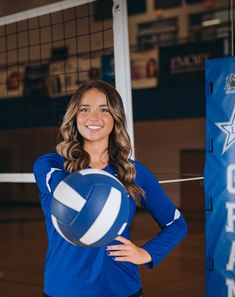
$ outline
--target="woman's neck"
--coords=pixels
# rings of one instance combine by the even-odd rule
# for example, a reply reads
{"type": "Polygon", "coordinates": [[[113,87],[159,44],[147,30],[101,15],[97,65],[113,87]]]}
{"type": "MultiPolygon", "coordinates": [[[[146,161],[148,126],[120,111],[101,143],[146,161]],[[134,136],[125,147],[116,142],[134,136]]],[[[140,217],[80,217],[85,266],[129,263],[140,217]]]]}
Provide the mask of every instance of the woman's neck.
{"type": "Polygon", "coordinates": [[[90,155],[90,163],[89,165],[94,168],[101,169],[102,169],[107,165],[109,161],[108,146],[103,146],[92,144],[90,145],[85,145],[84,148],[86,152],[90,155]]]}

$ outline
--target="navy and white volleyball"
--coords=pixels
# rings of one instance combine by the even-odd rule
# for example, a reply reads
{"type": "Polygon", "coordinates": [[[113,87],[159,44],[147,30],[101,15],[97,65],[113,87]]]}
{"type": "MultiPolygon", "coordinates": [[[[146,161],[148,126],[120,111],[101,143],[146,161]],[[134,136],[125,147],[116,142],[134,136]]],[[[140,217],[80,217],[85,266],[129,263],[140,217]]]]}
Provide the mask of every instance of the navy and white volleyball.
{"type": "Polygon", "coordinates": [[[121,235],[127,224],[129,212],[129,199],[126,191],[120,181],[112,175],[102,170],[88,168],[71,174],[58,184],[53,194],[52,205],[52,221],[55,228],[60,235],[66,240],[74,245],[94,247],[102,246],[107,244],[114,240],[116,236],[121,235]]]}

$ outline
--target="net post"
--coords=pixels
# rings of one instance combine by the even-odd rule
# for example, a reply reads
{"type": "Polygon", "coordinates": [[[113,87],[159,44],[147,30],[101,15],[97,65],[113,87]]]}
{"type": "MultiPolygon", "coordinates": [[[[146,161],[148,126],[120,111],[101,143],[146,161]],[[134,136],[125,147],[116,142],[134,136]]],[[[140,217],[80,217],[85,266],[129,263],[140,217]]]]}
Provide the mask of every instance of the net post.
{"type": "Polygon", "coordinates": [[[113,16],[114,48],[114,54],[115,76],[115,85],[123,100],[127,121],[127,129],[131,140],[132,150],[132,158],[134,158],[134,139],[133,116],[132,101],[131,82],[130,61],[129,42],[128,25],[127,4],[127,0],[113,0],[113,16]]]}

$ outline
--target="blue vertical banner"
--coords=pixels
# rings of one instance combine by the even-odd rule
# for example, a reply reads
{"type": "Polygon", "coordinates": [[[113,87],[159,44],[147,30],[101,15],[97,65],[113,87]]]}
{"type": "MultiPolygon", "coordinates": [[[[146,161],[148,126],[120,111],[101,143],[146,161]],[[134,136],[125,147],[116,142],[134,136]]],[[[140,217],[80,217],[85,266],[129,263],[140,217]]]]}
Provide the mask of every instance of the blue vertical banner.
{"type": "Polygon", "coordinates": [[[235,57],[226,57],[206,61],[206,147],[205,178],[204,182],[205,194],[206,220],[206,297],[235,297],[235,57]]]}

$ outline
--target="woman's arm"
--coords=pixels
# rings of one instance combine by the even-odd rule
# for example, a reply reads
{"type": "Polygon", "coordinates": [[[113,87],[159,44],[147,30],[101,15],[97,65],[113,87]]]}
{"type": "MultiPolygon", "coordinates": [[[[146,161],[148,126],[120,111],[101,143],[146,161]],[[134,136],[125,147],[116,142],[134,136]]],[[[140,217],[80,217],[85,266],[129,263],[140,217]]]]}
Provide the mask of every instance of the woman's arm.
{"type": "Polygon", "coordinates": [[[165,258],[174,247],[183,239],[187,232],[188,228],[186,223],[181,213],[180,212],[171,201],[161,187],[158,181],[154,175],[145,167],[136,161],[136,165],[137,173],[136,182],[142,187],[145,192],[145,197],[142,198],[142,204],[144,208],[148,210],[160,227],[161,229],[160,233],[156,234],[153,238],[143,245],[142,248],[146,250],[150,254],[152,261],[146,264],[148,268],[154,268],[161,260],[165,258]]]}
{"type": "Polygon", "coordinates": [[[141,247],[136,246],[133,242],[123,237],[119,236],[115,239],[121,243],[121,244],[107,246],[107,254],[112,257],[116,261],[127,261],[136,264],[145,264],[149,268],[154,268],[161,260],[165,258],[168,254],[183,238],[187,232],[187,226],[184,219],[179,211],[169,199],[154,176],[149,170],[139,163],[136,163],[137,174],[136,178],[136,182],[145,192],[145,197],[142,197],[142,204],[144,208],[148,210],[161,228],[161,231],[141,247]]]}
{"type": "Polygon", "coordinates": [[[70,173],[66,171],[65,171],[63,167],[63,158],[56,153],[47,153],[36,160],[33,167],[33,171],[36,181],[38,187],[41,193],[48,193],[46,194],[53,193],[53,192],[60,181],[61,181],[70,173]]]}

